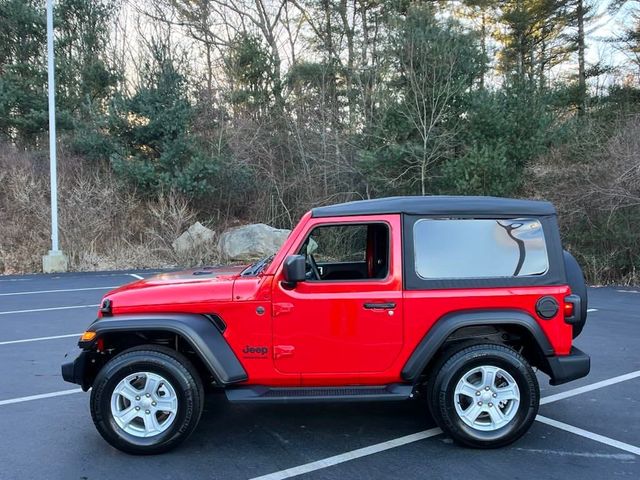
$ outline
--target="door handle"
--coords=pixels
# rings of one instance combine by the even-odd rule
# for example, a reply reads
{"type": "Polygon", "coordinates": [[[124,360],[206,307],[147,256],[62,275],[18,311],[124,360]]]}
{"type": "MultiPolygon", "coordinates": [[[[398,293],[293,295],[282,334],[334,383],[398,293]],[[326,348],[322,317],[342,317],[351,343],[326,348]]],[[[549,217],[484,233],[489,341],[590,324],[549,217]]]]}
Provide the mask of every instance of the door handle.
{"type": "Polygon", "coordinates": [[[396,307],[396,303],[392,302],[387,302],[389,303],[364,303],[364,305],[363,305],[365,309],[392,309],[396,307]]]}

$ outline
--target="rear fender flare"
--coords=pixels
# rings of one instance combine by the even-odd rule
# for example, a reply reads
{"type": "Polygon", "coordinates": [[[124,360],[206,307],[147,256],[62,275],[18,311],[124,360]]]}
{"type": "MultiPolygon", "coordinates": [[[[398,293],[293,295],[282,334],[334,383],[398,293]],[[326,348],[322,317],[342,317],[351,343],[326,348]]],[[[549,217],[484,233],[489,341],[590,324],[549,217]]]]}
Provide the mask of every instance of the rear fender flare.
{"type": "MultiPolygon", "coordinates": [[[[238,359],[218,328],[208,319],[204,315],[190,314],[126,314],[100,318],[87,329],[96,333],[96,339],[106,334],[125,332],[139,333],[147,331],[158,331],[174,333],[181,336],[193,349],[216,380],[222,384],[230,384],[247,380],[248,376],[238,359]]],[[[80,346],[86,349],[91,347],[95,340],[87,344],[81,342],[80,346]]]]}
{"type": "Polygon", "coordinates": [[[421,374],[443,345],[449,336],[459,329],[470,326],[497,325],[513,325],[526,328],[535,340],[544,356],[549,356],[554,354],[553,348],[544,332],[534,318],[526,312],[515,310],[480,310],[476,311],[466,311],[447,314],[440,318],[418,344],[402,369],[401,376],[406,381],[417,381],[421,374]]]}

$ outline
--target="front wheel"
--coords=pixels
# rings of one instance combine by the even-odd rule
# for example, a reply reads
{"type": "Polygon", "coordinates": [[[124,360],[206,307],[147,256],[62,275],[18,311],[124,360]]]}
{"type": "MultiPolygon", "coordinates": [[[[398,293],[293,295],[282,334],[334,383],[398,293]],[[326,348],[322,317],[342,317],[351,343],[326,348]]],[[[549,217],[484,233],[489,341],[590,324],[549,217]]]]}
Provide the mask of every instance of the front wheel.
{"type": "Polygon", "coordinates": [[[144,346],[126,351],[110,360],[99,373],[92,388],[90,405],[93,421],[102,437],[117,449],[133,454],[155,454],[169,450],[185,439],[195,428],[202,413],[204,397],[203,386],[195,369],[183,355],[168,348],[155,346],[144,346]]]}
{"type": "Polygon", "coordinates": [[[435,374],[430,387],[429,402],[433,416],[442,429],[460,444],[477,448],[493,448],[508,445],[522,436],[529,428],[535,419],[539,405],[539,388],[535,374],[526,360],[517,352],[503,345],[487,344],[477,344],[452,353],[435,374]]]}

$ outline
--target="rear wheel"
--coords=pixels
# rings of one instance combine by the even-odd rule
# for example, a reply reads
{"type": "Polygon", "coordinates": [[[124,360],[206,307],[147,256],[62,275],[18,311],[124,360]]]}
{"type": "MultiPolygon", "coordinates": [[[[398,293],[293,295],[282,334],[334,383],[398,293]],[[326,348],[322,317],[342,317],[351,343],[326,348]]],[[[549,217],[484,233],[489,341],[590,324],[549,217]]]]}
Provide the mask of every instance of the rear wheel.
{"type": "Polygon", "coordinates": [[[491,448],[503,446],[511,443],[523,435],[534,421],[539,405],[539,387],[534,373],[530,365],[519,353],[503,345],[489,344],[477,344],[451,353],[434,375],[428,394],[431,411],[436,421],[444,431],[459,443],[476,448],[491,448]]]}
{"type": "Polygon", "coordinates": [[[95,380],[91,395],[91,414],[99,433],[114,447],[131,454],[153,454],[167,451],[182,442],[195,428],[202,413],[204,396],[203,387],[195,369],[183,355],[165,347],[143,346],[123,352],[108,362],[101,370],[95,380]]]}

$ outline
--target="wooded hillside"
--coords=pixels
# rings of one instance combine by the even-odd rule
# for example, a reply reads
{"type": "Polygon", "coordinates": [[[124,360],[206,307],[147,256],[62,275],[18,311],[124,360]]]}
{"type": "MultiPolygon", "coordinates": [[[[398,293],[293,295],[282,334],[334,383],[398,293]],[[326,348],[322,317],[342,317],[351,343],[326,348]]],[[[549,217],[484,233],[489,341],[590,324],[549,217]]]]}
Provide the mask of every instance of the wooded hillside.
{"type": "MultiPolygon", "coordinates": [[[[343,0],[57,0],[55,14],[62,249],[70,253],[73,268],[111,268],[216,261],[206,256],[176,258],[169,243],[196,219],[218,231],[226,225],[254,220],[289,229],[312,206],[354,199],[403,194],[464,194],[544,198],[553,201],[560,210],[564,242],[579,258],[592,282],[639,282],[640,263],[640,47],[640,3],[630,1],[560,0],[459,1],[343,0]],[[624,27],[609,38],[592,39],[589,33],[605,14],[624,27]],[[589,60],[603,45],[627,60],[621,67],[606,55],[589,60]]],[[[44,2],[37,0],[0,0],[0,272],[37,270],[49,240],[48,213],[46,39],[44,2]]]]}

